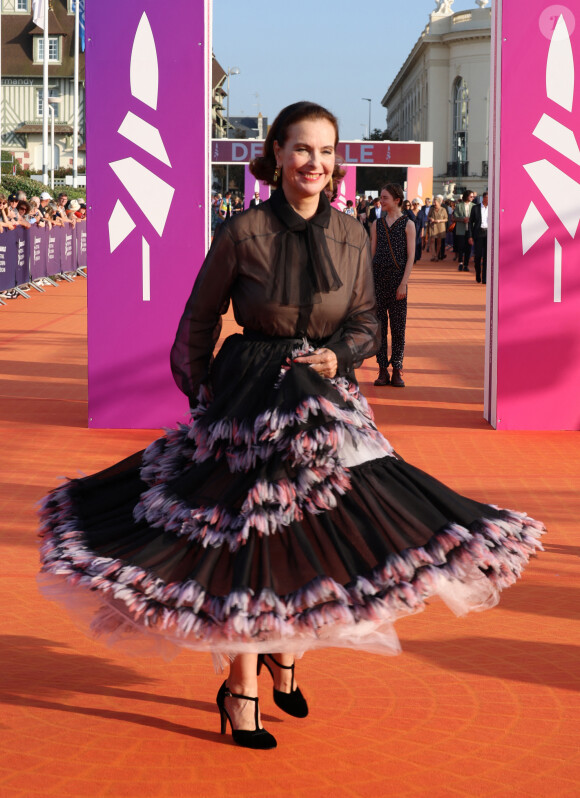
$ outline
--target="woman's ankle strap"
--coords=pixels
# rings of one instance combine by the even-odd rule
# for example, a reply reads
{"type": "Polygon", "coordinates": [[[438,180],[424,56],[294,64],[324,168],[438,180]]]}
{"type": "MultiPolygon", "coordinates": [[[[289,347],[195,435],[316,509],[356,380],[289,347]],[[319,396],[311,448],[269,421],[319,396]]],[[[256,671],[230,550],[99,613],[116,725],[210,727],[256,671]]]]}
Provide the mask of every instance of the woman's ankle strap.
{"type": "Polygon", "coordinates": [[[241,694],[232,693],[228,687],[225,687],[224,697],[231,697],[241,699],[250,700],[256,702],[259,700],[258,697],[253,697],[241,694]]]}
{"type": "Polygon", "coordinates": [[[284,665],[279,662],[270,654],[266,654],[265,656],[269,657],[274,663],[278,668],[285,669],[294,670],[295,664],[294,662],[292,665],[284,665]]]}

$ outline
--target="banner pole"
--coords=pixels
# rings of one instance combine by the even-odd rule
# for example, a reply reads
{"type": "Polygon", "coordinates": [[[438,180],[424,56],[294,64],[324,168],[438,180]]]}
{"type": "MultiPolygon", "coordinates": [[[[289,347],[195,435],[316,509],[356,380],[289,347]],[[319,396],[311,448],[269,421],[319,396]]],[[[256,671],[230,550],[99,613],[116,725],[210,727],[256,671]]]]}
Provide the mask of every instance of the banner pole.
{"type": "Polygon", "coordinates": [[[79,58],[80,8],[80,0],[75,0],[75,23],[74,46],[74,102],[73,125],[73,187],[77,189],[78,177],[78,144],[79,122],[79,58]]]}
{"type": "Polygon", "coordinates": [[[49,55],[48,50],[49,45],[48,42],[48,22],[49,0],[44,0],[43,16],[44,18],[43,43],[43,138],[43,184],[48,185],[48,90],[48,59],[49,55]]]}

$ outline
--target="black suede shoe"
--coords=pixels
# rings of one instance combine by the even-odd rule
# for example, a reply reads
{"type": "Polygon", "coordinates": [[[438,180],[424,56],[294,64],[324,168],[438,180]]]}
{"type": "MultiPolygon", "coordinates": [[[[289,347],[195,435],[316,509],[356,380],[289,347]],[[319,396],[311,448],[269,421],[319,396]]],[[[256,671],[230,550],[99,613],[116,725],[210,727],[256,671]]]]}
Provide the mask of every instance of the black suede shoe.
{"type": "Polygon", "coordinates": [[[259,717],[258,698],[232,693],[231,692],[224,681],[217,695],[216,702],[220,713],[221,725],[221,734],[225,734],[227,730],[227,721],[229,720],[232,732],[233,739],[238,745],[252,749],[265,750],[272,749],[277,747],[277,742],[273,735],[272,735],[263,728],[259,728],[259,717]],[[255,702],[255,730],[240,730],[234,729],[231,718],[225,707],[225,698],[231,698],[242,699],[255,702]]]}
{"type": "Polygon", "coordinates": [[[259,676],[263,664],[274,679],[274,675],[272,669],[266,660],[266,656],[279,668],[293,671],[292,672],[291,693],[286,693],[273,688],[273,698],[275,703],[281,710],[294,717],[299,718],[305,718],[308,714],[308,705],[299,687],[294,688],[294,677],[295,663],[289,666],[280,664],[271,654],[265,654],[258,657],[257,672],[259,676]]]}

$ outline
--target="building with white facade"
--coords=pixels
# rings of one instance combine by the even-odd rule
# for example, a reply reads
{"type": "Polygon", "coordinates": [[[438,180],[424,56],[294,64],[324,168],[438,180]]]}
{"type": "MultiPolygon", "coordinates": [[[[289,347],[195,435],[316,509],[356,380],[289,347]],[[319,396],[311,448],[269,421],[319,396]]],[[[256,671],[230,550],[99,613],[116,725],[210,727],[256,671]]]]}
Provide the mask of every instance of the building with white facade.
{"type": "MultiPolygon", "coordinates": [[[[0,111],[2,130],[2,149],[10,151],[23,168],[41,170],[43,165],[42,142],[43,104],[43,31],[32,22],[32,0],[1,0],[1,100],[0,111]]],[[[52,0],[49,12],[49,25],[48,50],[49,96],[59,100],[53,104],[55,124],[54,168],[71,168],[73,163],[74,65],[74,0],[52,0]]],[[[80,96],[79,101],[79,167],[83,167],[85,159],[84,78],[84,52],[79,59],[80,96]]]]}
{"type": "Polygon", "coordinates": [[[447,194],[454,184],[456,194],[469,187],[479,193],[487,188],[489,142],[488,137],[490,89],[491,9],[487,7],[489,0],[476,0],[478,8],[457,13],[452,10],[453,0],[436,0],[436,9],[430,16],[429,21],[380,103],[387,109],[387,125],[393,136],[400,140],[434,141],[434,192],[447,194]]]}

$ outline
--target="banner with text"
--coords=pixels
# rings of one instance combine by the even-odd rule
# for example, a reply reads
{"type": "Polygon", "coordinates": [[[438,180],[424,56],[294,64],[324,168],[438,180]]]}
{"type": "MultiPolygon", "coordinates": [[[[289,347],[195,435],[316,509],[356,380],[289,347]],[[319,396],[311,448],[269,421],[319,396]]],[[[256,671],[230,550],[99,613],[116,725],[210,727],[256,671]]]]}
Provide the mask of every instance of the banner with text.
{"type": "Polygon", "coordinates": [[[0,292],[14,288],[17,284],[16,279],[16,258],[13,254],[14,246],[11,238],[5,232],[0,240],[0,292]]]}
{"type": "Polygon", "coordinates": [[[55,227],[51,230],[34,225],[27,229],[20,227],[13,230],[5,230],[0,239],[0,291],[8,290],[36,279],[66,271],[76,271],[79,267],[87,267],[86,248],[86,222],[77,222],[75,227],[55,227]]]}
{"type": "Polygon", "coordinates": [[[28,257],[28,232],[24,227],[20,227],[12,231],[14,235],[16,251],[16,281],[18,285],[25,283],[29,280],[28,257]]]}
{"type": "Polygon", "coordinates": [[[47,276],[47,243],[49,230],[44,227],[40,227],[32,226],[29,231],[30,278],[33,280],[47,276]]]}
{"type": "MultiPolygon", "coordinates": [[[[346,164],[350,164],[390,166],[432,166],[432,154],[433,148],[431,142],[339,142],[336,152],[337,158],[346,164]]],[[[262,155],[264,142],[260,140],[243,140],[213,139],[212,144],[212,163],[246,163],[262,155]]]]}

